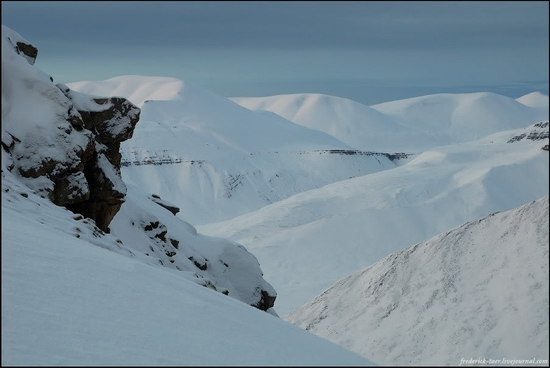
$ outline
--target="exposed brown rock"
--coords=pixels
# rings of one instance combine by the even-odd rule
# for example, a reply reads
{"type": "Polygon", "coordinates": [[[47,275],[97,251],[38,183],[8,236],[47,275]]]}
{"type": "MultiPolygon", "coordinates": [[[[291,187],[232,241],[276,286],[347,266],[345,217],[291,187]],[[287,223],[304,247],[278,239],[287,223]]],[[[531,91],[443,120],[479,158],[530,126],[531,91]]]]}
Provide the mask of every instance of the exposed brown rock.
{"type": "Polygon", "coordinates": [[[168,210],[169,211],[174,215],[175,215],[181,210],[177,206],[170,204],[167,202],[163,200],[157,195],[153,194],[150,198],[152,201],[168,210]]]}
{"type": "Polygon", "coordinates": [[[33,66],[37,56],[38,50],[37,48],[30,44],[25,43],[21,42],[17,42],[16,44],[18,53],[21,54],[25,55],[30,64],[33,66]]]}
{"type": "Polygon", "coordinates": [[[261,289],[261,294],[262,296],[259,302],[253,306],[261,310],[266,311],[274,306],[275,300],[276,300],[276,296],[269,295],[268,291],[262,290],[261,289]]]}
{"type": "Polygon", "coordinates": [[[88,182],[90,190],[89,198],[81,202],[71,204],[68,208],[87,217],[94,219],[98,227],[103,230],[107,230],[109,224],[120,208],[124,200],[126,189],[121,177],[120,170],[121,155],[119,151],[121,142],[132,137],[134,128],[139,119],[140,110],[126,99],[115,97],[114,98],[94,99],[95,103],[108,107],[104,110],[96,111],[79,111],[84,127],[94,133],[95,151],[90,160],[85,163],[83,172],[88,182]]]}
{"type": "MultiPolygon", "coordinates": [[[[127,100],[119,97],[101,98],[72,91],[63,84],[54,85],[51,80],[21,78],[20,82],[30,90],[40,99],[49,103],[55,113],[43,121],[37,121],[42,117],[36,116],[36,128],[23,133],[21,138],[8,133],[3,139],[3,148],[10,153],[13,162],[9,167],[17,172],[39,194],[50,199],[54,203],[94,220],[99,228],[104,231],[108,231],[108,226],[124,201],[126,189],[121,177],[120,170],[121,157],[120,150],[120,143],[132,137],[134,128],[139,119],[140,109],[127,100]]],[[[25,58],[33,66],[39,50],[29,43],[9,39],[17,53],[25,58]]]]}

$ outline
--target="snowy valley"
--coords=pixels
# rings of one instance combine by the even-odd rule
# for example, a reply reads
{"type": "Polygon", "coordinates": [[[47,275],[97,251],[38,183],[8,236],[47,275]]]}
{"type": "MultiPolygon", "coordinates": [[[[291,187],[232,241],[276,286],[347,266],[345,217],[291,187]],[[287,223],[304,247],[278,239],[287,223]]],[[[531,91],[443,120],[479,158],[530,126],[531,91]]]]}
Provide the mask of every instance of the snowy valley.
{"type": "Polygon", "coordinates": [[[196,84],[165,77],[126,75],[104,80],[59,84],[34,65],[36,56],[28,53],[30,43],[15,31],[2,27],[2,364],[9,365],[374,365],[457,365],[462,357],[549,359],[548,226],[549,150],[548,96],[536,92],[514,99],[488,92],[430,95],[367,106],[343,98],[316,94],[224,98],[196,84]]]}

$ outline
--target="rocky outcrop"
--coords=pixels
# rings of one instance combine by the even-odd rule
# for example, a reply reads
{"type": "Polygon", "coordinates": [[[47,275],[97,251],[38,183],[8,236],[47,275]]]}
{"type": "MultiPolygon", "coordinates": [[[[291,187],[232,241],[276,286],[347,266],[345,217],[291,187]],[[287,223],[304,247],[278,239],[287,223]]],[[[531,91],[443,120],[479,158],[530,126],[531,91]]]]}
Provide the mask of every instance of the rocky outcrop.
{"type": "Polygon", "coordinates": [[[174,216],[180,211],[179,207],[178,207],[163,200],[157,195],[153,194],[150,198],[153,202],[157,204],[171,212],[174,216]]]}
{"type": "Polygon", "coordinates": [[[74,104],[82,119],[84,128],[93,132],[94,145],[95,149],[90,160],[85,163],[83,172],[90,188],[90,195],[88,199],[66,206],[73,211],[95,220],[98,227],[107,232],[109,224],[122,205],[126,192],[126,188],[122,180],[120,171],[121,163],[120,143],[132,137],[133,131],[139,119],[140,110],[126,99],[116,97],[108,98],[90,98],[85,95],[70,90],[67,86],[57,85],[74,104]],[[82,100],[96,104],[90,111],[89,106],[79,104],[82,100]],[[103,109],[95,109],[98,105],[103,109]]]}
{"type": "MultiPolygon", "coordinates": [[[[127,189],[121,177],[121,142],[131,138],[140,115],[140,110],[126,99],[115,97],[106,98],[79,93],[62,84],[54,84],[51,77],[33,66],[38,50],[16,33],[3,25],[2,37],[2,176],[13,178],[18,185],[76,213],[74,228],[61,229],[80,239],[110,250],[139,259],[147,264],[179,270],[190,280],[272,314],[276,293],[272,286],[265,281],[257,259],[242,246],[223,239],[209,238],[198,234],[195,228],[175,216],[181,209],[155,195],[141,197],[140,191],[127,196],[127,189]]],[[[58,219],[47,219],[48,227],[58,219]]],[[[28,192],[20,192],[21,196],[28,198],[28,192]]],[[[67,211],[60,211],[63,218],[67,211]]]]}
{"type": "Polygon", "coordinates": [[[513,137],[506,142],[508,143],[512,143],[524,140],[529,140],[536,141],[546,139],[548,139],[550,135],[548,130],[549,126],[549,122],[540,122],[532,125],[524,129],[524,132],[513,137]]]}
{"type": "Polygon", "coordinates": [[[126,99],[117,97],[105,98],[88,95],[73,91],[63,84],[54,84],[53,79],[34,67],[38,49],[15,32],[4,26],[2,30],[2,146],[10,155],[12,161],[6,167],[19,175],[28,186],[54,203],[94,220],[101,230],[108,231],[109,224],[124,201],[126,189],[120,174],[121,157],[120,143],[131,138],[141,110],[126,99]]]}
{"type": "Polygon", "coordinates": [[[167,204],[156,195],[145,196],[143,192],[130,188],[130,194],[111,224],[111,235],[120,238],[122,242],[135,253],[144,255],[148,263],[183,272],[191,277],[193,282],[241,301],[260,310],[273,314],[273,308],[277,295],[276,291],[264,278],[258,260],[240,244],[221,238],[211,238],[197,233],[196,228],[165,210],[163,204],[167,204]]]}
{"type": "Polygon", "coordinates": [[[30,64],[34,65],[37,55],[38,51],[37,48],[30,44],[23,42],[17,42],[16,45],[18,53],[25,56],[30,64]]]}

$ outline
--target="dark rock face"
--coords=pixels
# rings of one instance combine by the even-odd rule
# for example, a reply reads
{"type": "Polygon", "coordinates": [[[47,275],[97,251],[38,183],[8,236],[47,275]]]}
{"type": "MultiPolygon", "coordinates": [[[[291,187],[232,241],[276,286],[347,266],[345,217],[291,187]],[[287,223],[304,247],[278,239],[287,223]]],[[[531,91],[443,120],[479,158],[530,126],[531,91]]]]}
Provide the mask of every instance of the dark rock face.
{"type": "MultiPolygon", "coordinates": [[[[93,136],[95,149],[90,160],[86,161],[83,169],[83,173],[89,185],[90,191],[89,197],[83,200],[66,206],[72,211],[94,219],[98,227],[106,232],[109,224],[124,202],[126,188],[121,178],[120,167],[121,162],[120,143],[132,137],[135,126],[139,120],[140,110],[126,99],[115,97],[110,98],[91,98],[92,102],[106,109],[97,111],[77,110],[82,118],[84,128],[94,133],[93,136]]],[[[66,86],[58,85],[69,99],[73,99],[76,93],[69,90],[66,86]]]]}
{"type": "Polygon", "coordinates": [[[541,122],[534,124],[529,127],[525,129],[525,132],[515,136],[506,142],[508,143],[512,143],[523,140],[529,140],[536,141],[546,139],[550,136],[548,128],[549,126],[549,122],[541,122]]]}
{"type": "Polygon", "coordinates": [[[30,44],[22,42],[17,42],[16,45],[16,51],[19,53],[24,55],[32,66],[34,63],[36,59],[38,51],[37,48],[30,44]]]}
{"type": "Polygon", "coordinates": [[[120,143],[132,137],[141,110],[126,99],[117,97],[101,98],[76,92],[61,84],[54,85],[51,78],[42,78],[33,67],[38,51],[33,45],[17,40],[14,34],[7,38],[16,53],[25,59],[31,67],[16,57],[2,59],[3,73],[13,67],[12,79],[3,86],[3,101],[11,109],[16,101],[18,110],[35,109],[34,103],[45,109],[45,114],[25,114],[25,110],[17,116],[24,116],[10,121],[8,117],[2,135],[2,146],[14,160],[8,168],[17,172],[29,187],[56,204],[94,220],[101,230],[108,231],[109,224],[120,208],[125,199],[126,189],[120,174],[121,157],[120,143]],[[4,96],[4,86],[14,92],[26,91],[10,104],[8,93],[4,96]],[[21,97],[30,96],[28,101],[21,101],[21,97]]]}
{"type": "Polygon", "coordinates": [[[253,306],[261,310],[266,311],[274,306],[275,300],[276,300],[276,296],[270,295],[267,291],[263,290],[261,290],[261,298],[259,302],[253,306]]]}
{"type": "MultiPolygon", "coordinates": [[[[111,232],[116,236],[122,221],[130,220],[135,229],[124,241],[117,239],[111,250],[134,256],[134,251],[146,255],[148,263],[190,273],[197,284],[207,287],[263,310],[267,310],[273,306],[276,296],[275,290],[263,278],[257,259],[242,246],[225,240],[203,241],[209,245],[206,250],[194,245],[194,236],[201,245],[196,229],[189,224],[165,213],[165,209],[176,215],[181,209],[153,194],[148,198],[163,208],[152,207],[163,215],[163,222],[132,198],[126,198],[126,187],[121,177],[121,142],[131,138],[140,115],[140,109],[125,99],[116,97],[107,98],[92,96],[72,90],[62,84],[55,85],[51,77],[33,66],[38,50],[15,32],[2,26],[2,123],[1,127],[2,171],[10,171],[17,180],[38,194],[76,213],[73,217],[75,221],[82,221],[75,230],[75,238],[86,236],[90,242],[111,232]]],[[[183,161],[162,156],[143,164],[163,164],[183,161]]],[[[28,197],[27,192],[20,195],[28,197]]],[[[109,242],[101,242],[102,246],[109,242]]]]}
{"type": "Polygon", "coordinates": [[[168,210],[174,215],[175,215],[181,210],[177,206],[170,204],[167,202],[163,200],[157,195],[153,194],[150,198],[152,201],[168,210]]]}

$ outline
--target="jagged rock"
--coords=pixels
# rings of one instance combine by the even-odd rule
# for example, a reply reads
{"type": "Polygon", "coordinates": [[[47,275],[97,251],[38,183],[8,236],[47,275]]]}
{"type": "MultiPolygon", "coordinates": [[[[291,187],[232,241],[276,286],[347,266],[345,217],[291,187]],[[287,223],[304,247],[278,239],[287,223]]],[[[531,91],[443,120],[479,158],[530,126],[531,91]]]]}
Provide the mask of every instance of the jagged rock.
{"type": "Polygon", "coordinates": [[[33,65],[36,59],[38,51],[37,48],[30,44],[25,43],[21,42],[17,42],[17,46],[19,53],[25,55],[30,64],[33,65]]]}
{"type": "Polygon", "coordinates": [[[2,146],[9,153],[12,161],[7,168],[16,172],[28,186],[54,203],[93,219],[101,230],[106,231],[110,222],[124,201],[126,189],[120,174],[120,143],[132,137],[141,110],[126,99],[117,97],[103,98],[73,91],[63,84],[54,85],[51,77],[34,67],[38,49],[9,28],[2,26],[2,146]],[[41,115],[32,111],[39,107],[41,115]]]}
{"type": "MultiPolygon", "coordinates": [[[[199,284],[264,310],[272,306],[277,292],[264,279],[257,259],[242,246],[225,240],[199,236],[193,226],[159,209],[162,220],[126,196],[127,188],[122,180],[120,170],[121,162],[120,143],[132,136],[141,111],[125,99],[116,97],[106,98],[79,93],[62,84],[55,85],[50,77],[33,66],[38,50],[14,31],[2,26],[2,149],[9,154],[2,154],[2,170],[10,171],[23,183],[40,195],[75,212],[74,219],[85,224],[95,222],[91,236],[99,239],[109,233],[121,238],[116,242],[121,248],[128,247],[147,256],[154,264],[195,274],[199,284]],[[132,234],[120,230],[129,224],[124,220],[131,220],[132,234]],[[192,246],[195,241],[209,246],[192,246]]],[[[175,215],[180,209],[153,195],[149,198],[175,215]]],[[[79,238],[85,236],[86,232],[77,227],[73,236],[79,238]]],[[[19,192],[21,196],[28,197],[27,192],[19,192]]]]}
{"type": "Polygon", "coordinates": [[[204,271],[208,268],[207,265],[206,261],[205,259],[201,260],[204,261],[201,263],[198,261],[192,256],[188,257],[188,259],[195,264],[195,266],[201,270],[204,271]]]}
{"type": "Polygon", "coordinates": [[[267,291],[263,290],[260,291],[261,295],[261,298],[259,302],[255,305],[254,306],[259,309],[265,311],[273,307],[276,299],[276,296],[270,295],[267,291]]]}
{"type": "Polygon", "coordinates": [[[167,202],[163,200],[157,195],[155,195],[153,194],[150,198],[152,201],[161,206],[165,208],[171,212],[175,215],[180,211],[179,207],[178,207],[167,202]]]}
{"type": "Polygon", "coordinates": [[[549,122],[540,122],[532,125],[524,129],[525,132],[517,135],[508,140],[507,143],[512,143],[526,139],[526,140],[530,140],[534,141],[546,139],[550,136],[548,128],[549,126],[549,122]]]}

